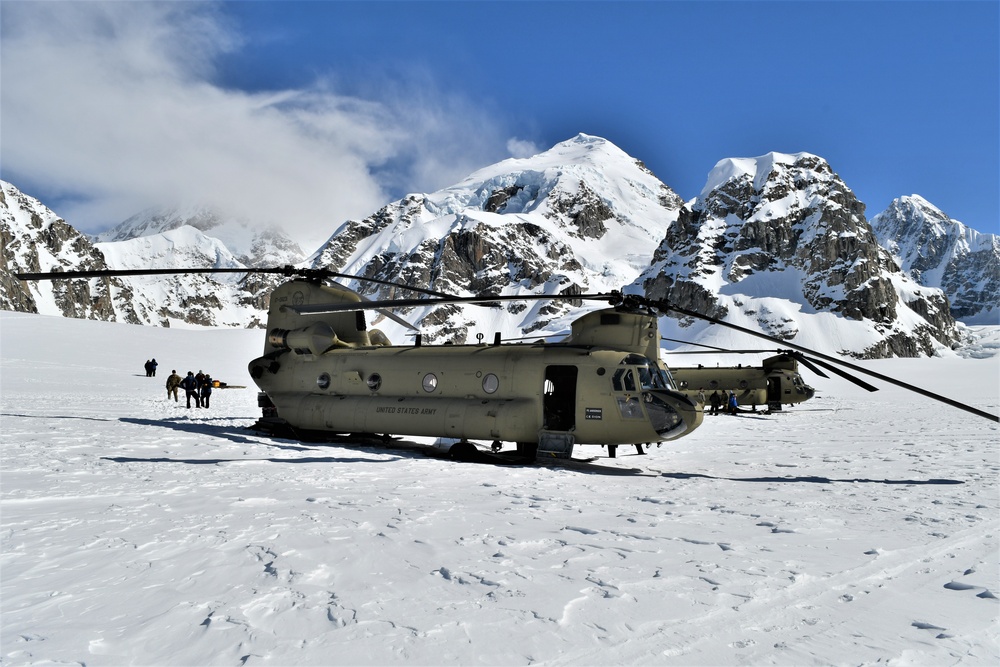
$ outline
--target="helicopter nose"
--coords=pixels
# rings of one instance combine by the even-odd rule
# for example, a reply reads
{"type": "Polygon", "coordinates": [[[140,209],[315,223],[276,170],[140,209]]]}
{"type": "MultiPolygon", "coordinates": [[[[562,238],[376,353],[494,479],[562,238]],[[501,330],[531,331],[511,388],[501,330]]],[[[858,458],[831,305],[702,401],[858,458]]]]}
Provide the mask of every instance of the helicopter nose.
{"type": "Polygon", "coordinates": [[[683,394],[663,389],[644,392],[644,397],[649,417],[653,427],[662,440],[670,440],[678,437],[695,429],[701,424],[703,417],[703,412],[699,404],[683,394]]]}

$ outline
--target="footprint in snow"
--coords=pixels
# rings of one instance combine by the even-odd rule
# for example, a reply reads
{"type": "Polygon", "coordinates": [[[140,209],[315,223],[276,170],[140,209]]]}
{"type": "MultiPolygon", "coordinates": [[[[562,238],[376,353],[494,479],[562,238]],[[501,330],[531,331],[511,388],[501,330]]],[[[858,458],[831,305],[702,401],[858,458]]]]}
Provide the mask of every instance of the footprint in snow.
{"type": "Polygon", "coordinates": [[[981,590],[975,597],[982,599],[997,599],[997,596],[985,587],[972,585],[954,581],[952,581],[945,584],[943,588],[950,590],[958,591],[981,590]]]}
{"type": "Polygon", "coordinates": [[[947,633],[945,628],[930,623],[919,621],[914,621],[911,625],[919,629],[924,630],[935,631],[939,633],[934,636],[938,639],[946,639],[953,636],[947,633]]]}

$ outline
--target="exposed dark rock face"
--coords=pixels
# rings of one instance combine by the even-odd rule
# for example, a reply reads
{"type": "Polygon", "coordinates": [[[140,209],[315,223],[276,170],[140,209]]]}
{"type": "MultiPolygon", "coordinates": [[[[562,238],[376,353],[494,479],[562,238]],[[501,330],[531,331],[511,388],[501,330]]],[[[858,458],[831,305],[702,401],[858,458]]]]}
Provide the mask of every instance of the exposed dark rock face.
{"type": "Polygon", "coordinates": [[[722,160],[710,176],[709,185],[690,210],[683,209],[654,255],[653,266],[642,283],[648,295],[672,300],[677,305],[718,317],[730,304],[743,306],[743,314],[754,317],[763,330],[788,341],[798,333],[797,323],[761,311],[760,305],[749,305],[763,285],[801,303],[812,312],[829,312],[849,320],[870,322],[882,340],[862,350],[843,350],[852,355],[866,357],[923,355],[937,343],[951,345],[959,336],[942,297],[931,290],[905,291],[909,299],[904,302],[896,282],[905,280],[891,256],[879,245],[864,216],[865,207],[823,160],[815,156],[771,154],[754,160],[722,160]],[[926,320],[914,330],[904,333],[899,322],[900,308],[908,308],[926,320]],[[724,300],[721,293],[743,296],[724,300]]]}
{"type": "Polygon", "coordinates": [[[484,205],[483,210],[487,212],[496,213],[502,212],[509,200],[523,189],[524,185],[513,185],[495,190],[489,197],[484,205]]]}
{"type": "Polygon", "coordinates": [[[42,284],[21,282],[14,277],[15,273],[69,270],[101,270],[107,268],[104,257],[87,238],[32,198],[25,195],[5,182],[0,192],[0,238],[3,248],[0,258],[0,308],[25,312],[38,313],[38,299],[51,300],[63,316],[111,321],[138,322],[128,291],[120,280],[113,278],[75,279],[42,284]]]}
{"type": "Polygon", "coordinates": [[[550,217],[564,216],[570,220],[575,233],[581,237],[599,239],[607,233],[606,221],[615,215],[607,204],[581,180],[577,193],[561,193],[549,198],[549,205],[551,210],[550,217]]]}

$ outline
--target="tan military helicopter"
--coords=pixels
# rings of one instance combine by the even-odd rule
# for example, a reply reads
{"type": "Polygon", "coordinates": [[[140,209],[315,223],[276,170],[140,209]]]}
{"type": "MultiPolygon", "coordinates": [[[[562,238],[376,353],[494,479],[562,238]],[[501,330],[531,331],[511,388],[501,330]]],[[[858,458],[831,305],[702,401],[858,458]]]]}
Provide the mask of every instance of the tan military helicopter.
{"type": "MultiPolygon", "coordinates": [[[[640,444],[673,439],[691,432],[702,422],[702,406],[675,391],[668,371],[659,359],[659,336],[656,316],[650,309],[623,304],[585,314],[573,322],[571,335],[559,343],[503,344],[498,340],[470,345],[423,345],[418,337],[411,345],[393,346],[379,330],[367,331],[363,309],[384,308],[386,303],[365,303],[353,290],[309,280],[293,280],[278,287],[271,295],[267,339],[262,357],[249,362],[250,375],[276,409],[278,416],[302,432],[375,433],[421,436],[517,443],[518,451],[527,456],[569,457],[575,444],[640,444]]],[[[525,297],[442,298],[431,297],[442,303],[493,303],[525,297]]],[[[392,302],[397,306],[428,303],[425,299],[392,302]]],[[[583,298],[612,299],[611,294],[583,298]]]]}
{"type": "MultiPolygon", "coordinates": [[[[516,443],[515,456],[522,461],[543,457],[570,458],[576,445],[606,445],[613,456],[615,446],[662,442],[692,433],[703,420],[703,404],[678,392],[668,369],[659,358],[658,315],[671,312],[698,318],[795,348],[775,338],[657,300],[623,293],[525,296],[487,295],[463,297],[371,279],[424,295],[420,298],[370,301],[342,285],[323,283],[330,277],[370,280],[322,269],[272,268],[268,269],[143,269],[19,274],[21,280],[90,278],[113,276],[206,273],[282,274],[290,279],[271,292],[264,351],[247,366],[260,391],[267,424],[304,439],[337,435],[428,436],[459,441],[449,452],[456,458],[478,459],[490,456],[468,441],[488,440],[496,453],[504,442],[516,443]],[[572,323],[571,333],[559,343],[510,344],[499,339],[468,345],[423,345],[419,334],[410,345],[392,345],[380,331],[367,329],[365,310],[385,312],[387,308],[466,303],[489,306],[508,301],[553,299],[607,302],[610,307],[586,313],[572,323]]],[[[811,361],[850,379],[851,375],[831,365],[841,364],[998,422],[997,416],[814,351],[798,348],[815,356],[811,361]]]]}
{"type": "Polygon", "coordinates": [[[763,360],[761,366],[742,365],[721,367],[700,366],[694,367],[672,367],[672,373],[679,391],[689,396],[696,396],[703,393],[707,396],[714,392],[726,395],[733,392],[740,406],[757,412],[757,406],[765,406],[768,411],[780,411],[783,405],[790,405],[808,400],[814,396],[815,390],[804,382],[798,371],[798,362],[787,355],[779,354],[763,360]]]}
{"type": "MultiPolygon", "coordinates": [[[[709,349],[704,351],[698,350],[667,351],[667,355],[726,354],[758,354],[772,352],[777,353],[762,360],[761,365],[740,364],[733,366],[705,366],[687,367],[671,364],[671,371],[679,391],[689,396],[706,396],[705,403],[709,402],[707,397],[716,392],[721,396],[733,393],[742,409],[748,408],[755,412],[758,406],[765,406],[768,412],[781,411],[783,405],[792,405],[806,401],[814,397],[816,391],[804,381],[799,371],[800,363],[822,377],[829,377],[801,353],[791,350],[734,350],[665,338],[661,339],[709,349]]],[[[870,390],[875,389],[861,380],[859,385],[870,390]]],[[[858,383],[858,378],[851,378],[852,382],[858,383]]]]}

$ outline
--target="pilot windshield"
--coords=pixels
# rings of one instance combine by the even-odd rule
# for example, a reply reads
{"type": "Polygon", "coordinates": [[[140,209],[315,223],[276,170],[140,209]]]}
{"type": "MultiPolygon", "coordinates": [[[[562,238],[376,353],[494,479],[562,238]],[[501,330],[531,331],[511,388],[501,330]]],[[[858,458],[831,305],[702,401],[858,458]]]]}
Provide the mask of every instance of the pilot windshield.
{"type": "Polygon", "coordinates": [[[635,367],[638,376],[641,389],[671,389],[673,385],[672,379],[665,370],[654,365],[648,358],[637,354],[633,354],[628,356],[620,362],[620,365],[630,365],[635,367]]]}

